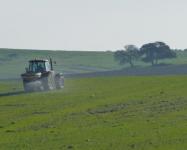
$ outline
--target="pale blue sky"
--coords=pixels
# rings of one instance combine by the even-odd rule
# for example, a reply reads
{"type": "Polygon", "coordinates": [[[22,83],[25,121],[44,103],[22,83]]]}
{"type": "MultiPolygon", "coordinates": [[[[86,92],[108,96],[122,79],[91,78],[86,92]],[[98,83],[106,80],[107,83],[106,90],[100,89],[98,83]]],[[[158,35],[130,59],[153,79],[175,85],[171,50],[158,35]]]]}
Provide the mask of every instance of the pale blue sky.
{"type": "Polygon", "coordinates": [[[114,50],[123,48],[124,45],[129,44],[134,44],[139,47],[144,43],[156,41],[160,40],[165,42],[173,48],[187,48],[187,0],[0,0],[0,47],[15,48],[42,49],[49,49],[58,50],[62,49],[69,50],[114,50]]]}

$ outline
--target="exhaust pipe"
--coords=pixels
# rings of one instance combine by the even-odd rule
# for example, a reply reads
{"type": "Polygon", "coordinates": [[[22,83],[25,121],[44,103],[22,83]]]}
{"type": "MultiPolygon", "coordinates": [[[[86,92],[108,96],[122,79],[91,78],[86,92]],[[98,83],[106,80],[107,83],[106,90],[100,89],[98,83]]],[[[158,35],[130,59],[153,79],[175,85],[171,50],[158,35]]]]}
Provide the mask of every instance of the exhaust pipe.
{"type": "Polygon", "coordinates": [[[52,58],[50,58],[50,60],[51,70],[53,70],[53,65],[52,58]]]}

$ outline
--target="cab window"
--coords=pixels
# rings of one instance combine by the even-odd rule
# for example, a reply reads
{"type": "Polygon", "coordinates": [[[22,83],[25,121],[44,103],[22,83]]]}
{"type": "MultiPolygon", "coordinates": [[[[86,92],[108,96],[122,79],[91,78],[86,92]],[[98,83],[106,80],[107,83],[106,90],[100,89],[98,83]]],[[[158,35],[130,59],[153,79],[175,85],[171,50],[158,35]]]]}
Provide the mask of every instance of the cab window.
{"type": "Polygon", "coordinates": [[[36,72],[34,73],[41,72],[45,71],[45,63],[41,61],[42,62],[38,61],[39,62],[35,61],[37,62],[32,61],[34,62],[30,62],[29,67],[29,71],[32,72],[36,72]]]}
{"type": "Polygon", "coordinates": [[[51,70],[51,66],[50,66],[49,62],[45,62],[46,70],[46,71],[50,71],[51,70]]]}

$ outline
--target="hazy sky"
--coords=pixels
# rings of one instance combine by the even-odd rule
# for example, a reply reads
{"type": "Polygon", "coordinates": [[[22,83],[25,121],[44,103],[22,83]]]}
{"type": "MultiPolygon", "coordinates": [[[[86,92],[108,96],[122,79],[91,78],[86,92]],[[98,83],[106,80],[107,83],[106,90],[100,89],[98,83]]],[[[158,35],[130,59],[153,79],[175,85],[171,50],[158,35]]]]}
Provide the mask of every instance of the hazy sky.
{"type": "Polygon", "coordinates": [[[7,48],[47,49],[60,50],[60,49],[71,50],[114,50],[123,48],[124,45],[129,44],[134,44],[139,47],[144,43],[156,41],[160,40],[165,42],[173,48],[187,48],[187,0],[0,0],[0,47],[7,48]]]}

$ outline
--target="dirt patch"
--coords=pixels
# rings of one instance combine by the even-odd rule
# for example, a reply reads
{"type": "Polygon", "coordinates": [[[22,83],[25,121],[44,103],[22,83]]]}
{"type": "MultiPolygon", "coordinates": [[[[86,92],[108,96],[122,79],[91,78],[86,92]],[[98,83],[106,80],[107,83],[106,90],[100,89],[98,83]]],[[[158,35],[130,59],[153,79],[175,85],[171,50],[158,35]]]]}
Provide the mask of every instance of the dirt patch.
{"type": "Polygon", "coordinates": [[[23,107],[27,105],[25,104],[6,104],[4,105],[0,105],[0,106],[9,107],[23,107]]]}
{"type": "Polygon", "coordinates": [[[97,108],[93,109],[89,109],[87,112],[90,114],[95,115],[103,114],[115,112],[123,110],[125,110],[123,115],[128,116],[134,116],[142,114],[143,115],[153,116],[166,113],[177,111],[179,111],[186,108],[187,106],[187,100],[182,98],[176,98],[176,100],[162,100],[154,102],[152,101],[131,101],[124,103],[112,105],[107,105],[101,106],[97,108]]]}
{"type": "Polygon", "coordinates": [[[169,112],[179,111],[187,107],[187,100],[185,99],[177,98],[179,99],[173,100],[169,100],[171,101],[164,100],[157,102],[152,103],[151,105],[145,108],[145,110],[151,113],[152,114],[161,114],[169,112]]]}
{"type": "Polygon", "coordinates": [[[45,114],[49,114],[49,112],[34,112],[31,114],[36,115],[40,115],[45,114]]]}
{"type": "Polygon", "coordinates": [[[9,133],[13,133],[17,131],[13,130],[6,130],[5,132],[9,133]]]}
{"type": "Polygon", "coordinates": [[[105,106],[94,109],[89,110],[87,111],[91,114],[101,114],[115,112],[123,109],[128,107],[128,104],[119,104],[115,105],[105,105],[105,106]]]}

